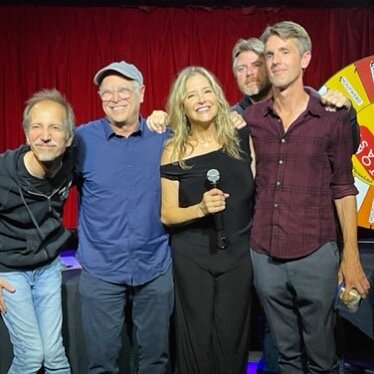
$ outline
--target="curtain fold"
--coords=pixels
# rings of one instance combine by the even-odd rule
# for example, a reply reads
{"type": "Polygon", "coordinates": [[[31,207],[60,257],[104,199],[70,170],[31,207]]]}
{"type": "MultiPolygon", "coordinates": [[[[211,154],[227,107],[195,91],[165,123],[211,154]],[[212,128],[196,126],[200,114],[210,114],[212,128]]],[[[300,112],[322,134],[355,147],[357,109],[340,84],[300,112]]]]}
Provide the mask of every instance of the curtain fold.
{"type": "MultiPolygon", "coordinates": [[[[178,71],[188,65],[202,65],[215,73],[224,88],[228,99],[232,104],[241,97],[232,74],[231,51],[237,39],[259,36],[267,25],[283,20],[292,20],[303,25],[310,34],[313,42],[312,61],[305,75],[305,83],[317,88],[338,70],[355,61],[374,53],[374,8],[368,8],[268,8],[253,7],[243,8],[205,8],[201,7],[169,8],[142,7],[136,8],[112,7],[77,7],[1,6],[0,14],[0,151],[16,147],[24,141],[21,125],[24,102],[36,90],[55,87],[64,93],[73,106],[78,124],[103,116],[100,101],[92,79],[97,70],[111,61],[124,59],[137,65],[143,73],[146,86],[145,100],[141,110],[145,117],[154,109],[164,107],[171,82],[178,71]]],[[[65,208],[64,222],[69,227],[76,227],[76,195],[74,191],[65,208]]]]}

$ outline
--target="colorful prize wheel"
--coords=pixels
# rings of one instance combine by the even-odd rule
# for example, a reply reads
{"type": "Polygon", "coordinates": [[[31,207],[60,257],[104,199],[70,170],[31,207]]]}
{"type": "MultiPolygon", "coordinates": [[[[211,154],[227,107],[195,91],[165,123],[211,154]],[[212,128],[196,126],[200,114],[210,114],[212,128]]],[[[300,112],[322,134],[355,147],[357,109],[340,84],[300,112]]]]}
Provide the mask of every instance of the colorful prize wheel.
{"type": "Polygon", "coordinates": [[[360,193],[357,196],[358,218],[358,226],[370,229],[374,229],[374,103],[374,54],[372,56],[359,60],[344,68],[327,81],[321,90],[323,91],[325,87],[342,91],[345,95],[349,97],[356,110],[361,133],[361,142],[358,151],[353,157],[353,171],[355,179],[355,184],[360,193]]]}

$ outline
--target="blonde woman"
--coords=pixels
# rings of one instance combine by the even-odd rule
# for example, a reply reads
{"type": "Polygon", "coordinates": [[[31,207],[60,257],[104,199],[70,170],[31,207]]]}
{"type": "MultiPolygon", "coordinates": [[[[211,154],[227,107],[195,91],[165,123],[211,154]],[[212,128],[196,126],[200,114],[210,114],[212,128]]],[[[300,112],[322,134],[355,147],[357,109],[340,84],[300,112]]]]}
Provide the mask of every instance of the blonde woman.
{"type": "Polygon", "coordinates": [[[175,372],[180,374],[211,373],[217,374],[244,373],[249,349],[249,329],[252,281],[252,269],[249,248],[249,229],[251,220],[253,187],[253,154],[251,150],[248,129],[235,130],[232,126],[229,115],[229,106],[215,77],[203,67],[188,67],[181,71],[172,86],[168,101],[168,111],[172,133],[163,153],[161,170],[162,180],[162,222],[171,227],[176,297],[175,317],[176,321],[176,361],[175,372]],[[220,177],[218,183],[207,183],[207,173],[216,168],[220,177]],[[217,227],[218,220],[222,220],[222,227],[217,227]]]}

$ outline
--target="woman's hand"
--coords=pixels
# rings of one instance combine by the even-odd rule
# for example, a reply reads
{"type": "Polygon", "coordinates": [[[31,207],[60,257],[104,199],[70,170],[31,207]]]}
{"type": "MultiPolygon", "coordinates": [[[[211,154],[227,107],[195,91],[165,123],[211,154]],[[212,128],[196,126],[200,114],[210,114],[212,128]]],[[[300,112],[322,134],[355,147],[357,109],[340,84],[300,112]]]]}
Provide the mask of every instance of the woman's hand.
{"type": "Polygon", "coordinates": [[[209,214],[212,214],[223,211],[226,207],[226,200],[229,196],[229,194],[225,193],[218,188],[214,188],[204,193],[203,198],[199,205],[199,207],[204,217],[209,214]]]}

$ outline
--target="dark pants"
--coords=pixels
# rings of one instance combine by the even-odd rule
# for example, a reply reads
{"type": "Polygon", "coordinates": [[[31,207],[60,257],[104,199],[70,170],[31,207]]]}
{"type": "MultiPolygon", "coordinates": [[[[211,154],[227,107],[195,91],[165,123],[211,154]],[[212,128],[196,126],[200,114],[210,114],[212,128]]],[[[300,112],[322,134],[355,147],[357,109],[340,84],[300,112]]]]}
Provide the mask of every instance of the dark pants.
{"type": "Polygon", "coordinates": [[[264,311],[262,316],[263,320],[263,329],[262,334],[263,332],[262,339],[263,339],[262,348],[263,355],[259,363],[257,368],[257,372],[263,374],[277,374],[281,373],[278,362],[279,358],[278,350],[276,346],[273,338],[271,334],[270,328],[265,313],[264,315],[264,311]]]}
{"type": "Polygon", "coordinates": [[[252,276],[251,260],[247,240],[235,245],[231,245],[223,251],[210,251],[209,248],[186,242],[173,242],[173,256],[176,296],[175,320],[176,324],[176,364],[175,373],[182,374],[233,374],[243,373],[248,360],[252,276]]]}
{"type": "Polygon", "coordinates": [[[94,277],[85,271],[82,271],[79,285],[82,307],[82,319],[90,373],[119,373],[118,358],[122,340],[122,331],[125,320],[125,305],[132,299],[132,317],[135,330],[138,349],[138,374],[165,374],[170,370],[169,349],[169,322],[173,307],[173,287],[172,272],[170,268],[166,273],[158,277],[152,281],[141,286],[133,287],[123,285],[108,283],[94,277]]]}
{"type": "Polygon", "coordinates": [[[337,247],[335,243],[329,242],[308,256],[294,260],[278,260],[251,250],[254,272],[255,286],[260,300],[264,308],[274,338],[279,351],[279,363],[282,373],[288,374],[311,373],[337,373],[338,369],[335,349],[334,334],[335,315],[332,307],[337,284],[337,273],[339,262],[339,256],[337,247]]]}

